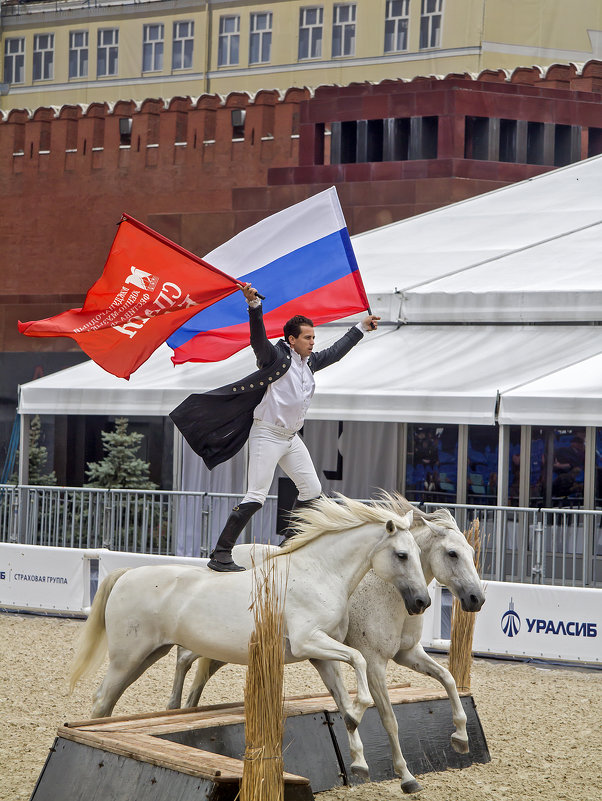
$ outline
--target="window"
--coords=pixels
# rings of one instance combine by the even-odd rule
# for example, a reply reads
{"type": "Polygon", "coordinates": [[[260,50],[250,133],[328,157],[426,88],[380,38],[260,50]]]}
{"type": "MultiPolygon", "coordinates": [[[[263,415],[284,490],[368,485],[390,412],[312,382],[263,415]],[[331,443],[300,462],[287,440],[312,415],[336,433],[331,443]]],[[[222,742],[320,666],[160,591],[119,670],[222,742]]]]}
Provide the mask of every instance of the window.
{"type": "Polygon", "coordinates": [[[270,57],[272,30],[272,12],[264,13],[251,13],[251,20],[250,46],[249,63],[266,63],[270,61],[270,57]]]}
{"type": "Polygon", "coordinates": [[[355,38],[356,4],[335,4],[334,8],[333,25],[332,52],[333,57],[342,56],[349,56],[355,54],[355,38]]]}
{"type": "Polygon", "coordinates": [[[443,0],[421,0],[420,40],[419,45],[420,49],[439,47],[441,43],[441,16],[443,0]]]}
{"type": "Polygon", "coordinates": [[[184,22],[174,22],[173,31],[173,39],[172,70],[188,69],[192,67],[193,43],[194,29],[194,22],[190,21],[184,22]]]}
{"type": "Polygon", "coordinates": [[[300,8],[299,39],[299,43],[298,56],[299,60],[314,58],[321,58],[322,54],[322,41],[323,7],[300,8]]]}
{"type": "Polygon", "coordinates": [[[454,425],[427,426],[408,424],[407,429],[406,494],[407,499],[413,502],[455,502],[457,490],[458,452],[458,427],[454,425]]]}
{"type": "Polygon", "coordinates": [[[118,73],[118,51],[119,33],[118,29],[102,29],[98,31],[97,46],[97,77],[116,76],[118,73]]]}
{"type": "Polygon", "coordinates": [[[386,7],[385,32],[384,53],[406,50],[408,45],[409,4],[409,0],[387,0],[386,7]]]}
{"type": "Polygon", "coordinates": [[[143,72],[158,71],[163,70],[164,32],[164,24],[150,24],[143,27],[143,72]]]}
{"type": "Polygon", "coordinates": [[[17,84],[24,83],[24,70],[25,42],[25,38],[9,38],[5,39],[4,58],[4,82],[8,84],[17,84]]]}
{"type": "Polygon", "coordinates": [[[54,76],[53,60],[54,52],[54,34],[36,34],[34,38],[33,69],[33,80],[52,80],[54,76]]]}
{"type": "Polygon", "coordinates": [[[239,64],[240,16],[220,16],[218,48],[218,66],[235,65],[239,64]]]}
{"type": "MultiPolygon", "coordinates": [[[[499,428],[492,426],[468,426],[468,444],[466,472],[467,496],[467,503],[479,505],[493,505],[497,504],[498,480],[498,462],[499,428]]],[[[509,446],[510,450],[508,468],[508,479],[509,495],[517,506],[519,489],[520,471],[520,428],[512,426],[509,446]]]]}
{"type": "Polygon", "coordinates": [[[69,78],[84,78],[88,76],[88,31],[72,31],[69,35],[69,78]]]}
{"type": "Polygon", "coordinates": [[[559,507],[583,507],[584,497],[585,441],[585,428],[557,428],[545,427],[531,430],[530,496],[529,501],[530,506],[559,507]]]}

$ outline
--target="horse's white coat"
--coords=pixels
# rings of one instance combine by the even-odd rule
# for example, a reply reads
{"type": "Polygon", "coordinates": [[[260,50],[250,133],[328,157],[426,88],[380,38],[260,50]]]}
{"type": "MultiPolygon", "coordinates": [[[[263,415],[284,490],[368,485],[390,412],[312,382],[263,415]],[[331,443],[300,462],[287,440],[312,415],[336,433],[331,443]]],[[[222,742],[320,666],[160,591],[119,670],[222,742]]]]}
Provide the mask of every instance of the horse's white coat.
{"type": "MultiPolygon", "coordinates": [[[[323,497],[312,509],[304,510],[301,535],[276,561],[275,570],[286,586],[284,612],[287,637],[286,662],[308,659],[345,661],[354,667],[359,688],[355,702],[347,705],[354,723],[358,723],[370,701],[364,657],[356,650],[342,643],[348,625],[347,612],[349,597],[370,567],[396,586],[411,613],[421,613],[430,602],[421,566],[419,548],[409,532],[413,511],[401,515],[384,506],[370,508],[344,498],[342,505],[323,497]]],[[[248,663],[248,643],[255,623],[250,608],[255,580],[253,569],[234,574],[219,574],[202,567],[165,566],[132,568],[115,579],[109,576],[94,602],[74,663],[72,685],[102,651],[102,635],[105,630],[109,654],[109,668],[96,694],[92,717],[109,716],[123,691],[175,643],[218,662],[248,663]]]]}
{"type": "MultiPolygon", "coordinates": [[[[397,723],[386,687],[386,665],[389,660],[435,678],[444,686],[449,696],[456,730],[451,737],[453,747],[462,754],[468,751],[466,719],[454,680],[449,671],[428,655],[421,646],[422,617],[409,617],[399,595],[391,585],[383,581],[373,572],[369,572],[358,585],[349,602],[349,623],[345,642],[362,653],[366,660],[370,691],[390,740],[395,771],[402,778],[402,788],[411,793],[419,789],[418,783],[408,769],[399,744],[397,723]]],[[[400,495],[391,498],[399,513],[414,510],[411,531],[421,550],[421,561],[427,584],[434,578],[449,589],[467,611],[477,612],[485,601],[482,586],[474,564],[474,551],[448,511],[443,509],[427,515],[415,508],[400,495]]],[[[318,663],[312,660],[327,686],[344,712],[343,684],[338,667],[335,663],[318,663]]],[[[223,665],[201,658],[186,706],[196,706],[206,682],[223,665]]],[[[180,704],[183,680],[196,655],[179,651],[175,677],[169,708],[177,708],[180,704]]],[[[362,744],[357,732],[350,731],[350,744],[354,766],[360,773],[367,771],[362,744]]],[[[270,546],[236,546],[234,559],[245,566],[252,557],[257,560],[262,549],[269,552],[270,546]]]]}

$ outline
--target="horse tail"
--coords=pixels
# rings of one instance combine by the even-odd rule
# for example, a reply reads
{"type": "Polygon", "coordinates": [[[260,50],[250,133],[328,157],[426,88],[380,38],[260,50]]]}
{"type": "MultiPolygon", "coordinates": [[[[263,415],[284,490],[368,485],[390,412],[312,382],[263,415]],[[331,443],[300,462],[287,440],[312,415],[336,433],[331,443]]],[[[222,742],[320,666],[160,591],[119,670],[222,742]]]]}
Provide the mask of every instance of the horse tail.
{"type": "Polygon", "coordinates": [[[110,594],[118,579],[130,568],[120,568],[110,573],[102,582],[96,594],[88,617],[81,634],[71,668],[70,681],[70,694],[74,689],[76,684],[83,676],[97,670],[105,655],[107,648],[107,641],[105,623],[105,609],[110,594]]]}

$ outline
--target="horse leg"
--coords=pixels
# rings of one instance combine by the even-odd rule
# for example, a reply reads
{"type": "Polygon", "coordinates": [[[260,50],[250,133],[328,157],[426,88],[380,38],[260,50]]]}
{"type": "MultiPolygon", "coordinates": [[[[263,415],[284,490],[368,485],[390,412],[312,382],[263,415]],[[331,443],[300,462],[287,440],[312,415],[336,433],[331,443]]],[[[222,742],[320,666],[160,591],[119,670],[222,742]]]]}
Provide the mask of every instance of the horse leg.
{"type": "Polygon", "coordinates": [[[177,650],[177,655],[176,666],[172,688],[172,692],[167,705],[167,709],[177,709],[181,707],[182,696],[184,680],[194,661],[198,658],[196,654],[178,645],[177,650]]]}
{"type": "Polygon", "coordinates": [[[122,659],[111,660],[105,677],[94,697],[94,702],[91,715],[92,718],[107,717],[111,715],[115,705],[125,690],[135,681],[153,664],[171,650],[172,644],[159,647],[140,661],[132,659],[131,655],[127,655],[122,659]]]}
{"type": "Polygon", "coordinates": [[[188,708],[197,706],[205,686],[209,679],[222,667],[227,663],[203,657],[201,657],[198,662],[196,674],[187,699],[186,706],[188,708]]]}
{"type": "Polygon", "coordinates": [[[363,744],[358,732],[354,706],[343,682],[338,662],[310,659],[311,663],[318,672],[328,690],[334,699],[338,708],[341,712],[347,728],[351,758],[351,770],[354,775],[365,781],[369,781],[369,769],[364,756],[363,744]]]}
{"type": "Polygon", "coordinates": [[[462,706],[454,678],[449,671],[426,653],[421,644],[417,643],[414,647],[408,650],[400,650],[393,658],[396,663],[436,679],[442,684],[448,695],[452,710],[452,717],[456,730],[451,736],[451,743],[454,750],[459,753],[469,753],[469,746],[466,726],[467,717],[462,706]]]}
{"type": "Polygon", "coordinates": [[[372,653],[368,661],[368,679],[370,691],[389,739],[392,755],[394,770],[401,779],[401,788],[404,793],[417,793],[423,789],[408,768],[399,743],[397,720],[390,699],[386,682],[386,666],[387,660],[372,653]]]}
{"type": "Polygon", "coordinates": [[[357,684],[357,693],[354,705],[355,712],[354,717],[355,726],[359,725],[366,709],[372,701],[369,690],[366,670],[366,661],[359,651],[340,642],[331,637],[323,631],[315,630],[306,636],[297,633],[294,637],[289,633],[289,639],[291,652],[294,657],[300,659],[334,660],[344,662],[351,665],[355,671],[357,684]]]}

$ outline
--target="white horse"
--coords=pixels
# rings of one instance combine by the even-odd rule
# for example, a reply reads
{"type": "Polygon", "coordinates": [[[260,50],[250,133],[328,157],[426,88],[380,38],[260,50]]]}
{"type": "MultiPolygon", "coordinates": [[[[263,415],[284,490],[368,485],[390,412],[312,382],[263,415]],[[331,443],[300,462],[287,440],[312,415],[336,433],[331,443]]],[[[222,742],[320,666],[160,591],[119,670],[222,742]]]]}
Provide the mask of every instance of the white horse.
{"type": "MultiPolygon", "coordinates": [[[[422,788],[408,769],[399,744],[397,721],[388,694],[386,682],[386,665],[390,660],[436,679],[445,687],[450,700],[455,731],[451,735],[452,748],[461,754],[469,751],[465,714],[452,676],[447,669],[429,656],[421,646],[422,618],[409,616],[395,592],[373,572],[368,572],[351,597],[349,607],[349,623],[345,643],[361,652],[366,659],[369,688],[390,741],[395,772],[400,776],[402,790],[407,793],[417,792],[422,788]]],[[[427,584],[434,578],[447,587],[460,602],[465,611],[477,612],[485,602],[482,585],[474,564],[474,552],[448,510],[441,509],[429,514],[420,511],[400,495],[386,496],[390,504],[401,515],[413,510],[412,534],[420,548],[422,566],[427,584]]],[[[206,682],[223,664],[201,657],[186,706],[197,706],[206,682]]],[[[176,672],[168,708],[180,707],[184,677],[198,655],[179,649],[176,672]]],[[[344,689],[338,666],[333,663],[320,664],[312,660],[337,703],[344,689]]],[[[349,733],[354,772],[367,778],[368,767],[363,756],[363,747],[357,732],[351,729],[349,733]]],[[[244,565],[250,561],[252,549],[256,560],[271,550],[269,546],[242,546],[235,548],[235,561],[244,565]]]]}
{"type": "MultiPolygon", "coordinates": [[[[420,562],[419,548],[409,531],[413,511],[400,515],[384,504],[365,505],[345,498],[339,503],[324,496],[299,516],[299,535],[285,548],[278,550],[275,567],[276,577],[285,588],[284,619],[286,635],[285,661],[289,663],[306,659],[343,661],[352,665],[357,676],[357,696],[353,704],[348,697],[341,705],[350,729],[355,729],[370,701],[364,657],[355,649],[342,643],[348,624],[348,598],[370,568],[399,591],[409,614],[420,614],[431,604],[420,562]]],[[[235,574],[218,574],[204,567],[162,566],[113,571],[101,585],[96,596],[73,663],[71,682],[72,689],[83,674],[99,666],[108,645],[109,668],[95,696],[92,718],[110,715],[118,699],[129,685],[175,644],[222,663],[248,664],[248,643],[254,626],[251,602],[255,580],[253,569],[235,574]]]]}

